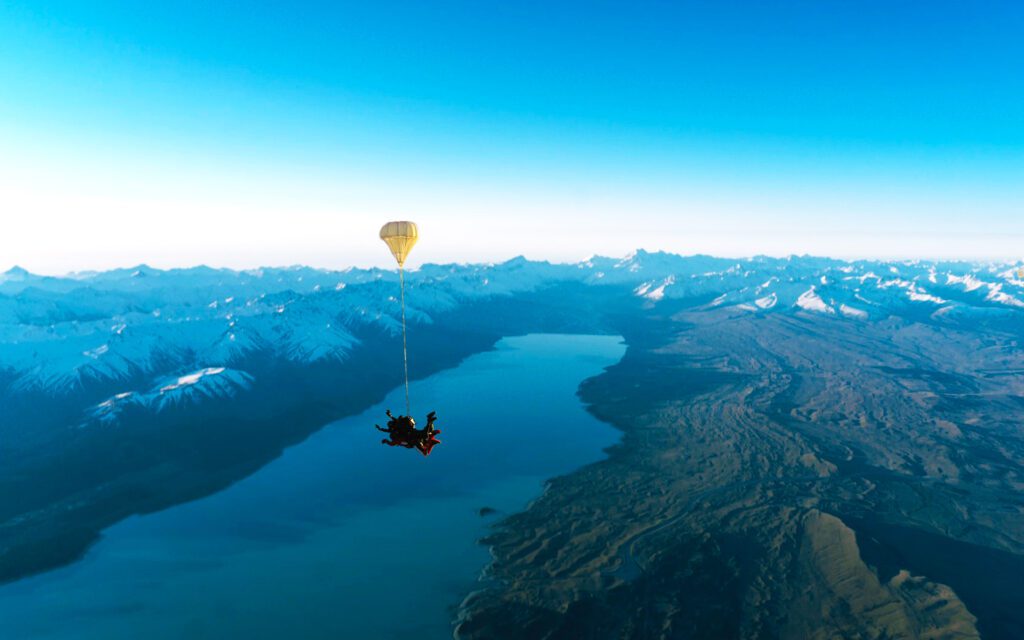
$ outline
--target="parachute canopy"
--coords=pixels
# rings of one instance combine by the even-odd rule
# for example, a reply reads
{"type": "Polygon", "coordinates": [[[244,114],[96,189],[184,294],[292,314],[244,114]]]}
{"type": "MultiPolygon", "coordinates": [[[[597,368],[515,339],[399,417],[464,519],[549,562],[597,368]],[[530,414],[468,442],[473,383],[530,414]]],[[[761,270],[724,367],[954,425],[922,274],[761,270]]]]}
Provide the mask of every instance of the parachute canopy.
{"type": "Polygon", "coordinates": [[[418,239],[418,232],[416,224],[410,221],[393,221],[385,224],[380,231],[380,237],[388,246],[397,261],[399,266],[403,266],[408,255],[418,239]]]}

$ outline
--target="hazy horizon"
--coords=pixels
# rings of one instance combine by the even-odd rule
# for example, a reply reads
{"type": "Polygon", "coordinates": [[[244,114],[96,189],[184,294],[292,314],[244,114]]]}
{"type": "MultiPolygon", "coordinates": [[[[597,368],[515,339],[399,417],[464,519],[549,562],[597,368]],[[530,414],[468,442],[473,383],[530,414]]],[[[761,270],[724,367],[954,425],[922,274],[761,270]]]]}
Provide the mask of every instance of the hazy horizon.
{"type": "MultiPolygon", "coordinates": [[[[592,253],[577,259],[553,260],[521,254],[494,260],[451,260],[445,261],[409,260],[406,265],[406,272],[414,272],[425,265],[495,265],[519,258],[534,262],[547,262],[553,264],[574,265],[586,262],[592,258],[628,259],[641,250],[650,254],[663,253],[684,258],[705,257],[720,259],[753,260],[762,258],[773,259],[823,259],[854,263],[864,261],[892,262],[901,263],[940,262],[960,263],[968,265],[1014,265],[1024,262],[1021,258],[1010,257],[1002,258],[979,258],[885,257],[841,257],[812,253],[776,255],[727,255],[700,253],[686,254],[664,249],[649,249],[640,247],[623,254],[613,255],[592,253]]],[[[181,270],[204,268],[242,272],[264,269],[283,269],[306,268],[328,272],[378,268],[391,271],[398,270],[393,261],[385,259],[368,264],[345,264],[335,267],[303,263],[255,264],[251,266],[234,266],[204,263],[175,264],[163,265],[147,261],[131,264],[116,264],[105,268],[89,269],[76,269],[68,271],[37,271],[20,264],[13,264],[0,269],[0,276],[20,268],[32,275],[51,277],[72,277],[145,267],[160,271],[181,270]]]]}

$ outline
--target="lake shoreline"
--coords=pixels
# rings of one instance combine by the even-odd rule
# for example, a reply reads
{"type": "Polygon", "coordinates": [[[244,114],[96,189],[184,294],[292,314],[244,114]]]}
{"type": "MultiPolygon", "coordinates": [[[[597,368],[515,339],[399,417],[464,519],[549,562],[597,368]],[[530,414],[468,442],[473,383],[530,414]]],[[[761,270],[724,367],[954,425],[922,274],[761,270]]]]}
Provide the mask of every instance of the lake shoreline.
{"type": "Polygon", "coordinates": [[[401,388],[359,415],[330,424],[250,476],[216,494],[154,514],[131,518],[108,530],[82,562],[2,587],[7,611],[0,610],[15,637],[33,637],[27,629],[52,625],[52,637],[63,638],[62,615],[47,608],[61,601],[84,617],[75,627],[74,638],[122,638],[129,627],[156,639],[176,637],[166,629],[180,629],[176,612],[187,611],[196,618],[194,638],[257,633],[294,626],[305,637],[328,637],[341,631],[361,637],[379,634],[413,638],[451,637],[453,616],[464,594],[478,584],[489,563],[489,553],[479,542],[497,518],[526,508],[545,492],[545,481],[599,458],[620,433],[594,419],[575,394],[581,382],[617,361],[624,349],[618,336],[532,335],[502,339],[493,350],[471,356],[460,366],[412,383],[414,405],[439,410],[442,443],[428,459],[415,452],[382,446],[372,426],[401,395],[401,388]],[[384,610],[389,598],[416,600],[416,594],[433,594],[437,605],[414,616],[384,610]],[[197,591],[225,601],[229,614],[218,628],[212,602],[194,600],[197,591]],[[483,423],[480,419],[510,396],[535,400],[508,406],[483,423]],[[132,606],[114,620],[102,612],[132,606]],[[505,434],[516,432],[518,440],[508,441],[505,434]],[[277,603],[297,601],[285,609],[277,603]],[[497,512],[482,516],[485,507],[497,512]]]}

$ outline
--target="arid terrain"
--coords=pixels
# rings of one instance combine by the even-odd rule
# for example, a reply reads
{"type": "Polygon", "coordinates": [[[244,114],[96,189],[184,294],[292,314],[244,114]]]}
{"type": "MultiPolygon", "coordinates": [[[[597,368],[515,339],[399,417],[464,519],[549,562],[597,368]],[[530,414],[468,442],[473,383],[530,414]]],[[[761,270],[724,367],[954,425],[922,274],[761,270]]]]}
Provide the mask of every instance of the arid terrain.
{"type": "Polygon", "coordinates": [[[664,304],[625,334],[630,347],[622,362],[580,390],[595,414],[625,432],[607,460],[551,482],[546,493],[528,511],[505,520],[488,540],[494,557],[486,587],[463,603],[458,638],[1024,638],[1024,446],[1021,427],[1024,357],[1013,334],[954,318],[902,319],[895,316],[868,324],[808,313],[763,315],[681,304],[673,311],[664,304]]]}

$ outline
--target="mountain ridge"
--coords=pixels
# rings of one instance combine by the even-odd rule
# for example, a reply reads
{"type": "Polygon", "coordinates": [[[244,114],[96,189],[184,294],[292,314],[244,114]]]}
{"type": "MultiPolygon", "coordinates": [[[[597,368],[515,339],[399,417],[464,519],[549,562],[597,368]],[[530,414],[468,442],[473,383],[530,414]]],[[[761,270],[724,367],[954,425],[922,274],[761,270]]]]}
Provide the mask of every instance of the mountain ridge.
{"type": "MultiPolygon", "coordinates": [[[[296,266],[238,271],[205,267],[163,270],[140,266],[61,277],[37,276],[19,270],[15,279],[0,278],[0,365],[13,371],[15,388],[61,392],[98,380],[118,380],[138,371],[167,376],[174,371],[150,371],[152,359],[176,360],[175,354],[193,352],[192,362],[183,357],[179,369],[232,365],[233,354],[247,350],[275,350],[278,356],[307,362],[321,358],[343,359],[358,343],[352,328],[376,324],[394,333],[398,328],[395,272],[376,268],[333,271],[296,266]]],[[[841,261],[820,257],[752,258],[741,260],[638,250],[622,258],[595,256],[577,263],[559,264],[516,257],[498,264],[426,264],[407,273],[410,322],[430,324],[434,315],[474,299],[511,295],[560,282],[578,282],[589,286],[630,285],[635,295],[655,305],[664,300],[712,295],[711,307],[729,307],[748,313],[815,312],[853,320],[900,314],[924,315],[1024,310],[1024,281],[1017,279],[1015,263],[841,261]]]]}

